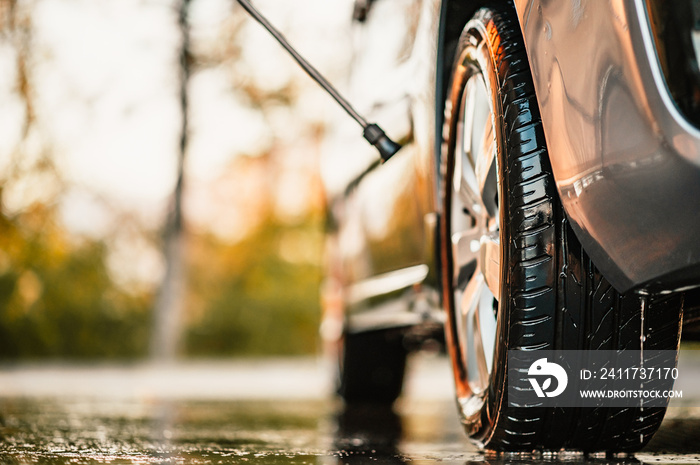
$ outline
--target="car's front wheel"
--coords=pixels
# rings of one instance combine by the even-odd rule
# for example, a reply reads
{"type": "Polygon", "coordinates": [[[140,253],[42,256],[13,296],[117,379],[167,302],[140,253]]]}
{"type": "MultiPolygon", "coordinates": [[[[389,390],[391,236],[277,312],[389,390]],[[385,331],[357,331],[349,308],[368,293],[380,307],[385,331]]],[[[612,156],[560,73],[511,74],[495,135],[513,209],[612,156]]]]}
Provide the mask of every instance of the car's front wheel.
{"type": "Polygon", "coordinates": [[[570,449],[584,451],[634,451],[647,443],[660,424],[665,408],[532,408],[510,407],[506,401],[508,350],[602,350],[641,349],[678,350],[681,303],[680,296],[658,296],[620,295],[595,268],[569,227],[556,190],[526,53],[513,7],[507,4],[498,9],[482,9],[468,22],[459,41],[446,108],[446,135],[443,161],[441,234],[443,271],[443,299],[447,313],[446,338],[454,370],[458,402],[468,435],[487,449],[521,451],[570,449]]]}

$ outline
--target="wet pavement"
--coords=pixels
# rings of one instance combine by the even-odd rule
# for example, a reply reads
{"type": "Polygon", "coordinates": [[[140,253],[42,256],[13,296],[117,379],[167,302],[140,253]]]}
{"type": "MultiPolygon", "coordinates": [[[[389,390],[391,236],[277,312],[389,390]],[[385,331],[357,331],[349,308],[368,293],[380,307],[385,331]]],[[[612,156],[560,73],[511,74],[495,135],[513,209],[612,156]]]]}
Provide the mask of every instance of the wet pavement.
{"type": "Polygon", "coordinates": [[[647,449],[627,459],[587,458],[573,455],[549,458],[499,457],[484,456],[466,441],[451,398],[449,371],[445,359],[431,357],[414,360],[405,398],[399,401],[394,412],[374,408],[346,411],[330,394],[329,367],[312,360],[219,364],[195,364],[160,367],[148,366],[104,368],[42,366],[0,369],[0,463],[23,464],[113,463],[118,464],[333,464],[342,465],[415,463],[420,464],[521,463],[700,463],[700,394],[672,406],[661,429],[647,449]]]}

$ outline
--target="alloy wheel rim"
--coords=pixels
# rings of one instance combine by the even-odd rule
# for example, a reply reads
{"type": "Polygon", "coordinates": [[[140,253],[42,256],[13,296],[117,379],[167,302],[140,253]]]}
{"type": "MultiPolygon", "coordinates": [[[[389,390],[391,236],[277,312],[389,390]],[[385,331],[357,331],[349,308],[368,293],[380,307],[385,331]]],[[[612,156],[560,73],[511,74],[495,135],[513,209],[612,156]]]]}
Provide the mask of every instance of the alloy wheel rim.
{"type": "Polygon", "coordinates": [[[496,334],[496,317],[500,295],[501,256],[498,187],[497,146],[495,128],[490,96],[482,74],[476,71],[469,76],[464,88],[457,123],[455,151],[455,166],[451,189],[452,203],[450,234],[454,266],[452,280],[454,296],[454,318],[457,328],[457,343],[470,391],[477,396],[486,390],[493,365],[496,334]]]}

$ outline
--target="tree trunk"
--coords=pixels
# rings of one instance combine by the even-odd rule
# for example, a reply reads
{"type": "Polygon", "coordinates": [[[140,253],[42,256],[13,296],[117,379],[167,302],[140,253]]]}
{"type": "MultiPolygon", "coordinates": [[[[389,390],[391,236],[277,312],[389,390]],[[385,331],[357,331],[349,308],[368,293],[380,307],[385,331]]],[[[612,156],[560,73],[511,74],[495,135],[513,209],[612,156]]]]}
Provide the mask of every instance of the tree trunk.
{"type": "Polygon", "coordinates": [[[164,242],[165,273],[156,300],[154,310],[154,324],[151,342],[151,355],[153,359],[161,361],[171,361],[175,359],[178,350],[183,316],[186,274],[184,259],[184,248],[185,244],[182,208],[182,201],[184,185],[184,166],[188,143],[188,86],[190,75],[190,33],[188,19],[188,12],[191,0],[181,0],[178,9],[178,24],[181,34],[181,41],[179,57],[179,97],[182,119],[177,168],[177,179],[165,225],[163,238],[164,242]]]}

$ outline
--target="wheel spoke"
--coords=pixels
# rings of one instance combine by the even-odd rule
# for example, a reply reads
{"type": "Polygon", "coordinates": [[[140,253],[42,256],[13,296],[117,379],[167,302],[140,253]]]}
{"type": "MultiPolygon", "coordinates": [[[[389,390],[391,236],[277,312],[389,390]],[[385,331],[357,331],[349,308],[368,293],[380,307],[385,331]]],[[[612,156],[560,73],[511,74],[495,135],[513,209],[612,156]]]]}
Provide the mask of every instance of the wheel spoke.
{"type": "Polygon", "coordinates": [[[496,152],[497,148],[495,137],[494,126],[488,93],[482,79],[478,75],[469,80],[473,83],[472,90],[471,103],[475,108],[473,112],[473,120],[471,126],[470,144],[469,148],[473,165],[473,170],[477,188],[480,194],[480,201],[492,217],[495,215],[496,205],[496,152]]]}
{"type": "Polygon", "coordinates": [[[485,128],[481,145],[476,159],[475,168],[476,181],[477,181],[480,194],[480,201],[487,210],[491,217],[495,217],[497,210],[497,184],[496,179],[497,173],[496,156],[496,145],[493,132],[493,126],[490,119],[485,128]]]}
{"type": "Polygon", "coordinates": [[[475,270],[480,251],[480,231],[475,227],[465,231],[454,233],[452,236],[452,240],[454,263],[454,285],[461,289],[471,276],[475,270]]]}
{"type": "Polygon", "coordinates": [[[485,282],[493,296],[498,300],[500,299],[500,284],[501,278],[500,255],[500,247],[498,231],[481,236],[480,243],[480,264],[484,277],[485,282]]]}
{"type": "Polygon", "coordinates": [[[477,85],[473,76],[466,84],[462,102],[463,115],[458,124],[456,144],[454,183],[454,191],[457,192],[462,203],[472,216],[476,217],[482,213],[484,207],[481,192],[474,168],[474,148],[475,136],[477,136],[477,144],[481,137],[475,134],[474,122],[478,123],[482,119],[479,103],[475,97],[477,93],[477,85]]]}
{"type": "Polygon", "coordinates": [[[478,376],[477,385],[479,389],[486,388],[489,370],[486,360],[484,346],[484,336],[481,332],[481,319],[482,308],[488,304],[493,302],[492,298],[488,295],[487,288],[482,288],[475,310],[472,315],[473,323],[473,337],[474,367],[470,367],[470,370],[478,372],[478,376]]]}
{"type": "Polygon", "coordinates": [[[476,352],[472,349],[475,347],[475,334],[474,315],[477,311],[484,284],[482,275],[477,271],[469,282],[462,296],[461,303],[461,313],[462,325],[464,330],[463,334],[466,339],[462,345],[463,357],[466,363],[468,379],[469,383],[478,386],[478,383],[480,374],[477,368],[476,352]]]}
{"type": "Polygon", "coordinates": [[[462,120],[464,125],[461,132],[462,136],[462,140],[460,146],[462,153],[470,154],[472,152],[473,140],[473,129],[475,120],[481,115],[474,115],[480,112],[477,106],[475,95],[477,91],[477,85],[475,77],[473,76],[467,81],[462,99],[462,107],[464,112],[462,120]]]}
{"type": "Polygon", "coordinates": [[[467,153],[460,151],[456,156],[454,187],[462,204],[468,211],[474,217],[481,215],[484,208],[481,194],[471,161],[467,153]]]}
{"type": "Polygon", "coordinates": [[[483,275],[477,271],[463,292],[461,303],[461,316],[465,339],[462,345],[463,356],[467,366],[467,375],[469,383],[474,391],[478,392],[485,387],[484,381],[488,376],[488,371],[485,377],[482,367],[486,367],[483,348],[479,349],[477,346],[482,347],[481,338],[479,331],[478,315],[480,306],[484,297],[484,291],[488,291],[483,279],[483,275]]]}
{"type": "Polygon", "coordinates": [[[483,361],[483,365],[479,367],[481,372],[485,372],[487,377],[492,368],[495,345],[496,323],[496,318],[493,312],[495,297],[489,290],[485,290],[482,294],[482,298],[480,302],[479,311],[475,314],[476,318],[475,322],[477,329],[476,334],[478,334],[477,351],[481,351],[480,357],[483,361]]]}

